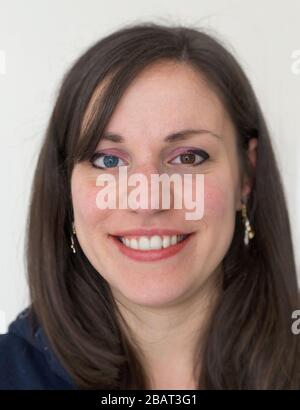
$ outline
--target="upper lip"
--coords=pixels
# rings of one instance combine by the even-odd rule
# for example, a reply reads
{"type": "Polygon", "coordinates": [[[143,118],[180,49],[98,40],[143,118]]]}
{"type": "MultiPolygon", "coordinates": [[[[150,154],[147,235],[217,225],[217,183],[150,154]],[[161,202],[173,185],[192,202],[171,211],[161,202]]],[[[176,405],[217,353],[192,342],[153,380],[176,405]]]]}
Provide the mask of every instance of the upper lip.
{"type": "Polygon", "coordinates": [[[123,237],[130,236],[141,236],[139,235],[149,236],[160,235],[158,236],[169,235],[187,235],[192,233],[193,232],[188,232],[172,229],[146,229],[140,228],[142,229],[135,229],[119,231],[112,234],[110,235],[123,237]]]}

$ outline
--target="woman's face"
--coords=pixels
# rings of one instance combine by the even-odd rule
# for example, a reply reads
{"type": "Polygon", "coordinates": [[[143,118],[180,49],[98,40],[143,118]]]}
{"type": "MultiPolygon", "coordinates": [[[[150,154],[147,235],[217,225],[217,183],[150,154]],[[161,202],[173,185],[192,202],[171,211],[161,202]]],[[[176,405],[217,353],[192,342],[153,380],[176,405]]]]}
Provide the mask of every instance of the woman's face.
{"type": "MultiPolygon", "coordinates": [[[[82,249],[92,265],[107,280],[116,299],[147,306],[164,306],[177,304],[196,295],[220,270],[222,261],[232,241],[236,211],[241,208],[240,198],[249,192],[248,182],[243,184],[239,170],[234,128],[218,97],[199,74],[189,66],[169,63],[150,66],[138,76],[126,91],[119,103],[107,127],[105,132],[122,135],[123,142],[100,140],[96,151],[114,157],[99,157],[92,164],[88,161],[75,164],[72,175],[71,185],[76,235],[82,249]],[[95,185],[98,175],[109,174],[118,179],[119,166],[127,166],[127,175],[138,173],[145,175],[150,184],[150,174],[192,174],[194,193],[196,174],[204,174],[204,214],[200,220],[186,220],[187,209],[162,209],[129,209],[99,209],[96,202],[97,195],[103,187],[95,185]],[[163,250],[130,250],[113,235],[142,228],[153,230],[151,237],[157,232],[163,240],[163,250]],[[186,129],[207,130],[211,132],[194,134],[181,140],[163,141],[167,135],[186,129]],[[162,237],[167,235],[167,230],[182,233],[193,233],[180,244],[174,245],[162,237]],[[204,151],[209,157],[193,154],[188,156],[190,162],[183,159],[184,152],[197,149],[204,151]],[[152,256],[146,260],[145,254],[152,256]]],[[[137,246],[141,236],[128,233],[127,239],[135,239],[130,245],[137,246]]],[[[152,244],[161,245],[160,240],[152,239],[152,244]]],[[[170,197],[174,196],[174,188],[171,183],[170,197]]],[[[134,188],[128,186],[128,193],[134,188]]]]}

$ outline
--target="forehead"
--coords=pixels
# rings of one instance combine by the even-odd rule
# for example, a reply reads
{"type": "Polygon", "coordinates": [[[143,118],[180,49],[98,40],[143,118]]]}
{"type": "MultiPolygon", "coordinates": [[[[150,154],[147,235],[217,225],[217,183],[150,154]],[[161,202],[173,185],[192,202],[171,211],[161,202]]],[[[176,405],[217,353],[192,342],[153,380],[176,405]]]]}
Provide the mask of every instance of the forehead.
{"type": "MultiPolygon", "coordinates": [[[[147,67],[136,77],[125,91],[113,113],[106,128],[107,132],[122,134],[125,139],[134,139],[134,136],[154,139],[163,137],[171,132],[192,127],[204,128],[221,135],[233,129],[230,119],[220,99],[204,76],[189,65],[172,62],[160,62],[147,67]]],[[[89,116],[91,107],[102,91],[104,85],[100,84],[95,92],[85,115],[85,121],[89,116]]]]}

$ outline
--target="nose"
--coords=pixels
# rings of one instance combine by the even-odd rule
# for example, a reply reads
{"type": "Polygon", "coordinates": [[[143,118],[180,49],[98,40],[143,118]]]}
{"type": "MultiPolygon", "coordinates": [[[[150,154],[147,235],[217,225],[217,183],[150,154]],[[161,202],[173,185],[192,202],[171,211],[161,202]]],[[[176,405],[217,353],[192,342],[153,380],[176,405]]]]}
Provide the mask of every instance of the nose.
{"type": "MultiPolygon", "coordinates": [[[[160,178],[162,174],[164,174],[158,166],[152,163],[137,165],[132,172],[128,174],[128,184],[132,185],[128,187],[128,195],[127,199],[129,212],[145,215],[151,215],[167,211],[172,208],[173,198],[173,184],[171,183],[163,188],[162,181],[160,178]],[[165,199],[164,204],[162,196],[164,195],[165,199]]],[[[165,176],[166,179],[167,174],[165,176]]]]}

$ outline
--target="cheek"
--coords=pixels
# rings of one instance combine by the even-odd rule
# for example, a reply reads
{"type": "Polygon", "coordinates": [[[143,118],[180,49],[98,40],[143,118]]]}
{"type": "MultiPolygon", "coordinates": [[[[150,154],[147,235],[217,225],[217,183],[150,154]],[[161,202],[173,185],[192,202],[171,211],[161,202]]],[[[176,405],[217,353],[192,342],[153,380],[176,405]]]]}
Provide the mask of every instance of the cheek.
{"type": "Polygon", "coordinates": [[[97,206],[96,199],[100,189],[100,187],[96,186],[95,179],[91,180],[88,179],[75,174],[72,180],[71,188],[72,192],[72,198],[75,218],[77,225],[84,223],[84,226],[96,227],[97,223],[106,219],[111,211],[108,209],[100,210],[97,206]]]}
{"type": "Polygon", "coordinates": [[[212,272],[217,268],[223,259],[229,247],[233,237],[235,224],[234,188],[228,179],[226,184],[223,178],[216,178],[208,177],[205,185],[204,202],[204,216],[200,222],[199,231],[203,230],[205,241],[199,240],[199,255],[204,254],[203,258],[208,262],[209,271],[212,272]]]}
{"type": "Polygon", "coordinates": [[[234,204],[234,189],[230,184],[226,183],[222,180],[215,179],[211,178],[207,178],[207,180],[204,186],[204,220],[213,218],[217,221],[223,220],[228,217],[232,215],[234,204]]]}

